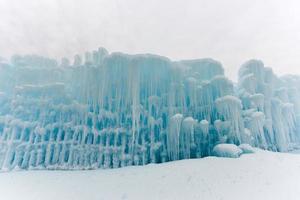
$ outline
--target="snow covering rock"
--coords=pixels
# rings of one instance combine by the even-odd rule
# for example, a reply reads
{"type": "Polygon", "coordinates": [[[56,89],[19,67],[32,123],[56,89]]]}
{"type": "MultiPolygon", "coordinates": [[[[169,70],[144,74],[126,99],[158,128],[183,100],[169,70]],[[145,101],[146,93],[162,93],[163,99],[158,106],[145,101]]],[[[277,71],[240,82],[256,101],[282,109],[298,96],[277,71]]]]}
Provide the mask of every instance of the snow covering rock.
{"type": "Polygon", "coordinates": [[[219,157],[221,157],[236,158],[240,157],[240,156],[243,152],[239,147],[233,144],[217,144],[213,149],[213,155],[219,157]]]}
{"type": "Polygon", "coordinates": [[[174,62],[165,57],[150,54],[130,55],[119,53],[110,53],[103,48],[75,56],[73,62],[63,59],[60,65],[53,59],[33,55],[27,56],[13,56],[10,63],[0,63],[0,170],[23,169],[80,169],[115,168],[133,165],[144,165],[150,163],[160,163],[174,160],[203,157],[213,155],[214,146],[221,143],[248,144],[252,146],[275,151],[286,151],[299,144],[300,122],[300,77],[296,76],[278,77],[260,61],[252,60],[243,64],[239,72],[239,82],[235,84],[224,76],[224,70],[220,62],[210,59],[187,60],[174,62]]]}
{"type": "Polygon", "coordinates": [[[242,150],[243,154],[254,153],[255,153],[255,150],[251,145],[247,144],[243,143],[245,144],[240,144],[238,147],[242,150]]]}

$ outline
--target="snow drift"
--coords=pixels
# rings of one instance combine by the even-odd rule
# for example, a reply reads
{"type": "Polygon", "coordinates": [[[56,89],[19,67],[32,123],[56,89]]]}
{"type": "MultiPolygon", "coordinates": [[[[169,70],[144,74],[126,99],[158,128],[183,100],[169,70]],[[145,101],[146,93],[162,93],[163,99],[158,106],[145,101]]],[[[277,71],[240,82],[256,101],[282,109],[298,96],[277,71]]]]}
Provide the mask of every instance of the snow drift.
{"type": "Polygon", "coordinates": [[[133,166],[111,170],[61,171],[41,171],[41,170],[4,173],[0,173],[0,185],[1,199],[6,200],[108,200],[161,200],[181,200],[185,199],[190,200],[197,200],[201,199],[210,200],[293,200],[299,200],[300,176],[300,155],[285,153],[276,153],[258,150],[256,154],[243,154],[239,159],[208,157],[201,159],[193,159],[170,162],[157,165],[152,164],[145,166],[133,166]]]}
{"type": "Polygon", "coordinates": [[[213,149],[213,155],[218,156],[216,157],[221,157],[236,158],[240,157],[240,156],[243,152],[239,147],[233,144],[217,144],[213,149]]]}

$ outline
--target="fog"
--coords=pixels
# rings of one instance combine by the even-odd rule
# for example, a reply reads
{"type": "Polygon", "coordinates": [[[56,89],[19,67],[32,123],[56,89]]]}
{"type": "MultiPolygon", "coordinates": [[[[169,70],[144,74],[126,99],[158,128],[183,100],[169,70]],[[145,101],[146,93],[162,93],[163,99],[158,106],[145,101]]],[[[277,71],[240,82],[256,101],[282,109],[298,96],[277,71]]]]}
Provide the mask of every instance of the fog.
{"type": "Polygon", "coordinates": [[[300,17],[297,11],[300,5],[299,1],[295,0],[282,1],[278,0],[228,0],[224,1],[218,0],[147,0],[88,0],[84,1],[76,0],[0,0],[0,56],[7,58],[14,54],[38,54],[59,59],[64,56],[72,58],[74,54],[96,49],[100,46],[107,48],[110,52],[119,51],[133,54],[138,53],[153,53],[169,57],[173,60],[209,57],[219,60],[223,63],[227,76],[236,80],[238,67],[248,59],[255,58],[263,60],[266,65],[272,67],[277,74],[295,73],[300,74],[300,17]]]}

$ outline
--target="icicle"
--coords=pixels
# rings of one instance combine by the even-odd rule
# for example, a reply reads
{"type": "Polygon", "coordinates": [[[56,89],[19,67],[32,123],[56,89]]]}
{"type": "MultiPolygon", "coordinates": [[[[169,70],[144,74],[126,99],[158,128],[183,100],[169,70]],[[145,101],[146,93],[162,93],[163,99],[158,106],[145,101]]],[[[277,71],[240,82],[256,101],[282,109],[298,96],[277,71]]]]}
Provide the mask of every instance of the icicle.
{"type": "Polygon", "coordinates": [[[191,140],[194,133],[195,120],[191,117],[187,117],[182,121],[182,125],[179,138],[180,158],[185,159],[191,158],[190,157],[191,149],[191,145],[192,141],[191,140]]]}
{"type": "Polygon", "coordinates": [[[272,117],[274,133],[276,144],[279,151],[287,151],[288,149],[287,136],[285,132],[285,129],[283,125],[283,121],[281,113],[282,111],[282,105],[280,100],[278,99],[272,99],[272,117]]]}
{"type": "Polygon", "coordinates": [[[219,98],[215,101],[217,110],[224,119],[225,121],[229,120],[231,123],[230,131],[228,134],[228,138],[230,142],[239,143],[241,142],[241,135],[244,134],[244,124],[243,120],[241,116],[241,112],[242,108],[241,101],[237,98],[233,96],[226,96],[219,98]]]}
{"type": "Polygon", "coordinates": [[[180,140],[179,136],[180,136],[181,125],[183,117],[182,114],[177,114],[173,116],[172,116],[170,120],[169,130],[167,134],[167,148],[169,160],[178,160],[179,158],[179,148],[180,140]]]}
{"type": "Polygon", "coordinates": [[[264,113],[260,112],[254,112],[250,114],[249,120],[245,121],[246,127],[250,130],[253,135],[254,139],[254,145],[258,147],[260,147],[264,149],[267,149],[267,144],[264,133],[265,117],[264,113]]]}

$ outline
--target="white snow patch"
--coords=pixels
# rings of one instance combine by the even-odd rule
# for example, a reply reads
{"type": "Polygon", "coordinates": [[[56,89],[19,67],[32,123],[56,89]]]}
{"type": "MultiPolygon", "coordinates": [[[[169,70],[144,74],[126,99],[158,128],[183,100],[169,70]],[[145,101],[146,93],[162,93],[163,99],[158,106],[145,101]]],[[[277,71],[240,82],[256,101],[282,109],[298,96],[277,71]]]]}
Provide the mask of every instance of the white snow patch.
{"type": "Polygon", "coordinates": [[[233,144],[217,144],[213,149],[213,154],[218,157],[222,157],[235,158],[239,157],[242,153],[242,150],[240,148],[233,144]]]}
{"type": "Polygon", "coordinates": [[[203,159],[183,160],[156,165],[152,164],[146,166],[130,167],[107,170],[79,171],[27,171],[4,173],[0,173],[0,199],[7,200],[87,200],[118,200],[122,199],[139,200],[139,199],[148,200],[160,199],[167,200],[179,200],[184,199],[193,200],[202,199],[217,200],[221,199],[226,200],[250,200],[254,199],[259,200],[299,200],[300,176],[300,155],[284,153],[276,153],[258,150],[256,154],[245,154],[236,159],[209,157],[203,159]]]}
{"type": "Polygon", "coordinates": [[[242,150],[243,154],[251,153],[255,153],[255,150],[251,145],[247,144],[241,144],[240,143],[239,148],[242,150]]]}

